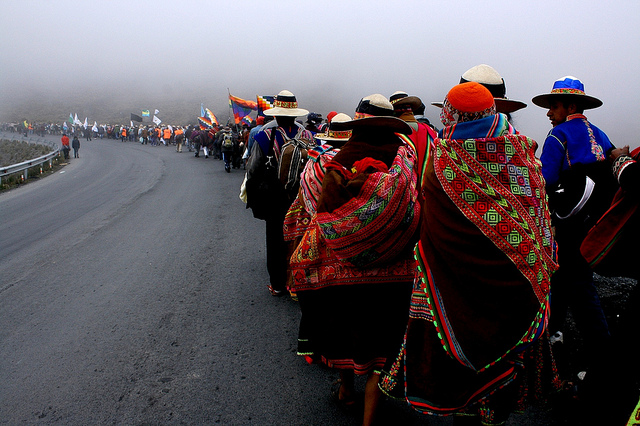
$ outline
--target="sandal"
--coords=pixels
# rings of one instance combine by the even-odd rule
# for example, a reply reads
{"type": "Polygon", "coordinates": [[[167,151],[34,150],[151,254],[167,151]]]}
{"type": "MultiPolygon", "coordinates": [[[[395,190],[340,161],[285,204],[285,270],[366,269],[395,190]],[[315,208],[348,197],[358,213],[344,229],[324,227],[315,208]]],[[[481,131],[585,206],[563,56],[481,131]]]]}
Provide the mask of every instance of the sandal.
{"type": "Polygon", "coordinates": [[[331,398],[341,409],[345,411],[349,411],[354,408],[356,401],[354,395],[349,398],[340,399],[340,390],[342,386],[342,381],[339,379],[331,385],[331,398]]]}
{"type": "Polygon", "coordinates": [[[272,285],[268,285],[267,287],[269,291],[272,296],[280,296],[284,295],[284,291],[282,290],[278,290],[274,289],[272,285]]]}

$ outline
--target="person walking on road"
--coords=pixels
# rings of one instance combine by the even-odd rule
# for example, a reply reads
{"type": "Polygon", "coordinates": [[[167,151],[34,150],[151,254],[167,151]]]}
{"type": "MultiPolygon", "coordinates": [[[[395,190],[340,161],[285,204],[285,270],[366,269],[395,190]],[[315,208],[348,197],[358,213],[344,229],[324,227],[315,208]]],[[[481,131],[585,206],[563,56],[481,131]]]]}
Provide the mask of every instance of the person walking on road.
{"type": "Polygon", "coordinates": [[[80,147],[80,142],[77,136],[74,136],[72,143],[73,144],[71,144],[74,151],[74,158],[79,158],[78,152],[80,147]]]}
{"type": "Polygon", "coordinates": [[[69,142],[69,137],[65,134],[67,133],[63,133],[61,140],[63,153],[64,155],[64,159],[69,159],[69,153],[70,149],[69,142]]]}
{"type": "MultiPolygon", "coordinates": [[[[286,257],[286,246],[283,234],[283,225],[285,216],[292,202],[285,195],[284,185],[274,185],[277,189],[279,199],[266,201],[260,197],[261,190],[257,187],[268,178],[259,175],[259,171],[266,163],[255,162],[255,169],[247,166],[247,187],[248,207],[252,208],[254,216],[266,221],[266,240],[267,268],[271,282],[267,287],[272,295],[279,296],[285,293],[288,261],[286,257]],[[251,176],[258,176],[254,180],[251,176]]],[[[284,89],[276,96],[274,107],[264,111],[265,115],[275,117],[276,125],[268,128],[264,127],[256,135],[254,149],[256,158],[261,157],[268,158],[270,165],[275,164],[279,167],[278,160],[283,146],[291,139],[313,140],[312,134],[296,121],[296,117],[305,116],[309,111],[298,107],[297,98],[290,92],[284,89]]]]}

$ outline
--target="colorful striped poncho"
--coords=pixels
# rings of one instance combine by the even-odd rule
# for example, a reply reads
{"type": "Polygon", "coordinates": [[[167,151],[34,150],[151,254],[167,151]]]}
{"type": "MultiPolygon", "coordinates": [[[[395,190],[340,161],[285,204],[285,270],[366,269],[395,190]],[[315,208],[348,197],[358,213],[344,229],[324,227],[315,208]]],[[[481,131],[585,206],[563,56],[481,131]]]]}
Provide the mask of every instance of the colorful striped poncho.
{"type": "MultiPolygon", "coordinates": [[[[283,226],[283,233],[288,249],[288,257],[290,258],[303,237],[310,227],[312,216],[316,212],[318,199],[319,199],[322,187],[322,181],[326,172],[325,165],[328,162],[336,155],[339,150],[328,145],[316,147],[308,152],[308,160],[305,166],[300,183],[300,189],[298,195],[290,207],[286,214],[283,226]]],[[[287,288],[295,298],[295,291],[290,268],[287,275],[287,288]]]]}
{"type": "Polygon", "coordinates": [[[293,280],[289,290],[298,297],[302,314],[298,342],[298,354],[305,356],[309,362],[321,363],[331,368],[353,371],[356,375],[365,375],[381,369],[390,357],[394,356],[405,329],[415,265],[411,251],[419,210],[414,208],[416,201],[416,178],[413,172],[416,157],[412,147],[392,132],[375,130],[375,132],[354,132],[353,137],[338,152],[329,151],[308,162],[303,175],[297,206],[289,211],[291,237],[295,238],[299,228],[304,228],[303,236],[290,260],[293,280]],[[360,247],[351,243],[343,244],[351,256],[391,241],[394,247],[389,249],[394,256],[370,254],[367,258],[387,259],[374,266],[358,267],[348,260],[339,257],[329,241],[333,235],[328,235],[326,229],[339,229],[347,239],[350,232],[375,243],[360,247]],[[303,225],[303,212],[312,215],[308,226],[303,225]],[[319,225],[319,217],[324,219],[325,230],[319,225]],[[378,230],[370,233],[369,228],[378,230]]]}
{"type": "MultiPolygon", "coordinates": [[[[295,291],[311,290],[336,285],[406,281],[412,277],[415,263],[409,256],[398,256],[409,244],[417,229],[419,217],[419,208],[417,204],[416,177],[413,171],[416,158],[412,148],[400,142],[391,167],[384,172],[378,171],[360,174],[358,178],[361,184],[353,197],[334,211],[318,211],[319,190],[327,185],[320,186],[319,176],[324,176],[326,164],[336,155],[330,151],[323,162],[307,166],[301,186],[302,201],[313,214],[311,222],[290,259],[295,291]]],[[[302,214],[290,210],[288,224],[293,224],[294,217],[297,222],[302,214]]],[[[334,177],[343,183],[349,180],[333,170],[334,177]]],[[[288,234],[294,238],[294,226],[290,226],[288,234]]]]}

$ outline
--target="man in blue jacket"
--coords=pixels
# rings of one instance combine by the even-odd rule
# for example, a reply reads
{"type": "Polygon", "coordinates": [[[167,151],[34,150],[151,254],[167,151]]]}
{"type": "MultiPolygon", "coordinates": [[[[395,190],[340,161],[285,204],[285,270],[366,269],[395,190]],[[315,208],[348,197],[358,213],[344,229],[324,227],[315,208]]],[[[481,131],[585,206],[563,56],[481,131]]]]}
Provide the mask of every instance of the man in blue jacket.
{"type": "Polygon", "coordinates": [[[608,207],[617,189],[617,183],[610,173],[608,155],[614,147],[605,133],[587,120],[583,111],[601,106],[603,101],[585,94],[582,82],[575,77],[567,76],[556,81],[550,93],[536,96],[532,99],[533,103],[548,110],[547,114],[553,127],[545,139],[541,157],[543,175],[545,179],[558,247],[558,270],[551,280],[551,312],[549,328],[551,333],[561,337],[563,328],[569,306],[582,336],[589,356],[596,356],[598,351],[606,345],[610,337],[608,327],[593,280],[593,274],[589,266],[580,253],[580,246],[587,232],[608,207]]]}
{"type": "MultiPolygon", "coordinates": [[[[275,117],[273,124],[264,125],[255,136],[254,150],[259,148],[264,156],[279,159],[281,155],[281,149],[290,139],[297,139],[309,141],[313,141],[313,135],[296,121],[296,117],[308,115],[308,110],[298,108],[296,97],[289,91],[283,90],[275,98],[274,107],[264,111],[264,115],[275,117]]],[[[266,240],[267,268],[270,278],[268,288],[272,295],[277,296],[285,294],[286,288],[288,261],[286,244],[284,240],[283,229],[285,215],[292,201],[284,200],[272,200],[268,207],[271,212],[266,219],[266,240]]],[[[247,189],[248,204],[251,205],[251,195],[247,189]]],[[[247,175],[251,174],[252,170],[248,170],[247,175]]]]}

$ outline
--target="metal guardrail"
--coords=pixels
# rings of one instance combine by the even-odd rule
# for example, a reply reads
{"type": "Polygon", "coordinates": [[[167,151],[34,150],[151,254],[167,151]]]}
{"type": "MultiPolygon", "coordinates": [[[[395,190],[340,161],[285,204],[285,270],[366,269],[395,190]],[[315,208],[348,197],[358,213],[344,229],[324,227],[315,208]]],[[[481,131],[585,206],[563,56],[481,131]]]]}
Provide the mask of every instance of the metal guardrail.
{"type": "Polygon", "coordinates": [[[35,143],[52,147],[53,151],[50,153],[43,156],[20,163],[11,165],[4,167],[0,167],[0,178],[23,171],[24,171],[24,180],[28,180],[28,169],[32,167],[37,166],[49,161],[51,167],[51,160],[59,155],[60,149],[55,143],[42,138],[34,140],[32,138],[19,140],[15,138],[11,139],[6,139],[21,142],[35,143]]]}

